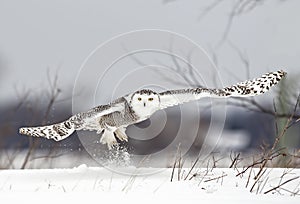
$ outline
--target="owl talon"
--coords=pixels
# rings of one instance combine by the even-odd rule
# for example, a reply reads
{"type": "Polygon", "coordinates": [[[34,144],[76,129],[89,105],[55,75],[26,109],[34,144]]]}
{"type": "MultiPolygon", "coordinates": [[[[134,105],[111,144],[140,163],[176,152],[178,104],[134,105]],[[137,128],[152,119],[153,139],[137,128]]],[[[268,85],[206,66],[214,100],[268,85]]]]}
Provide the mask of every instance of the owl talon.
{"type": "Polygon", "coordinates": [[[118,143],[114,135],[114,133],[106,130],[105,129],[104,133],[103,133],[101,138],[100,141],[101,144],[107,144],[109,150],[111,150],[112,147],[116,145],[118,145],[118,143]]]}
{"type": "Polygon", "coordinates": [[[120,128],[115,131],[115,135],[120,141],[124,141],[128,142],[128,137],[125,132],[125,128],[120,128]]]}

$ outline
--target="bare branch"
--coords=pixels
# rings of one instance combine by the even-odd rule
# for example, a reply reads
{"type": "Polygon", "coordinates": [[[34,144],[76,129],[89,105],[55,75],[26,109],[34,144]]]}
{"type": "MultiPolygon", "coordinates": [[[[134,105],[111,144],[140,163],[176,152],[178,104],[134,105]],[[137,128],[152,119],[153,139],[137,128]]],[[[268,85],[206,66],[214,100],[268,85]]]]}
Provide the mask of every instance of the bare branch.
{"type": "Polygon", "coordinates": [[[264,194],[266,194],[277,189],[286,184],[290,182],[299,178],[300,178],[300,176],[299,176],[289,179],[288,180],[273,188],[269,190],[264,192],[264,194]]]}
{"type": "Polygon", "coordinates": [[[294,108],[294,111],[290,116],[286,122],[286,123],[282,131],[276,138],[271,149],[266,154],[264,162],[262,164],[258,173],[254,178],[255,179],[257,179],[260,174],[261,174],[263,169],[266,165],[271,155],[277,146],[280,140],[285,134],[288,129],[294,124],[291,122],[294,117],[296,111],[299,104],[300,98],[300,93],[299,95],[294,108]]]}
{"type": "Polygon", "coordinates": [[[207,182],[220,179],[221,178],[228,176],[227,174],[223,174],[223,175],[213,178],[205,180],[203,181],[206,182],[207,182]]]}
{"type": "MultiPolygon", "coordinates": [[[[49,102],[48,104],[44,115],[42,125],[46,124],[47,120],[48,120],[51,109],[53,106],[59,95],[61,91],[57,86],[58,76],[58,74],[56,73],[53,80],[51,78],[49,70],[48,69],[47,76],[48,82],[50,87],[49,94],[49,102]]],[[[25,157],[21,166],[21,169],[24,169],[30,160],[30,158],[35,150],[38,143],[37,140],[33,140],[32,137],[29,137],[29,147],[28,151],[25,156],[25,157]]]]}

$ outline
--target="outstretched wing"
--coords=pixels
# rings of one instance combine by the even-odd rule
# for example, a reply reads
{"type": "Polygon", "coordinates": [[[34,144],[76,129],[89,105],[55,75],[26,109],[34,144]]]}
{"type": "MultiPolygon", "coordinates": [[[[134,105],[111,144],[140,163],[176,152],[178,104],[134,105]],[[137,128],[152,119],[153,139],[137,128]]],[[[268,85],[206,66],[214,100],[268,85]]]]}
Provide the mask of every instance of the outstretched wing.
{"type": "Polygon", "coordinates": [[[120,112],[124,110],[125,97],[123,97],[116,100],[110,104],[98,106],[88,111],[83,113],[79,113],[60,123],[45,126],[31,127],[23,127],[19,129],[19,133],[22,134],[35,137],[43,137],[49,139],[53,139],[59,141],[64,139],[68,137],[76,130],[82,130],[80,129],[89,130],[99,130],[99,118],[105,115],[118,111],[120,112]]]}
{"type": "Polygon", "coordinates": [[[75,127],[73,123],[69,119],[63,122],[51,125],[46,126],[30,127],[23,127],[19,129],[19,133],[25,135],[36,137],[43,137],[49,139],[54,139],[55,141],[59,141],[64,139],[71,135],[75,130],[75,127]]]}
{"type": "Polygon", "coordinates": [[[286,74],[284,71],[281,70],[279,71],[267,73],[258,78],[251,80],[244,81],[237,84],[220,89],[198,88],[190,89],[172,90],[159,93],[160,97],[160,109],[163,109],[172,106],[199,99],[205,97],[221,98],[232,97],[245,97],[258,95],[267,92],[270,88],[278,83],[286,74]]]}
{"type": "Polygon", "coordinates": [[[80,129],[87,130],[99,130],[99,120],[102,116],[110,114],[116,112],[124,112],[126,100],[125,97],[120,97],[122,98],[117,99],[111,103],[106,105],[101,105],[93,108],[86,112],[80,113],[77,114],[71,117],[70,119],[75,126],[76,126],[76,130],[82,130],[80,129]]]}

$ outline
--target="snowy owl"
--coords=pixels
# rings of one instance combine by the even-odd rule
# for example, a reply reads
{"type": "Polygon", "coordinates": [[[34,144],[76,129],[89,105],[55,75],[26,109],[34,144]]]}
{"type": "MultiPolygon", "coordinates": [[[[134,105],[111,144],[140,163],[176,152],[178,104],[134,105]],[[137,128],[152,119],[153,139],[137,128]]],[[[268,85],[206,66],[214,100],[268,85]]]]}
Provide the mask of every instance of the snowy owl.
{"type": "Polygon", "coordinates": [[[221,98],[234,97],[246,97],[258,95],[267,92],[270,88],[278,83],[286,74],[285,71],[279,71],[267,73],[258,78],[252,80],[248,80],[234,85],[219,89],[201,88],[194,88],[175,90],[171,90],[159,93],[152,90],[146,89],[140,90],[130,94],[121,97],[106,105],[100,105],[86,112],[79,113],[60,123],[46,126],[32,127],[24,127],[19,129],[19,133],[36,137],[44,137],[48,139],[53,139],[57,141],[63,140],[72,134],[76,130],[84,130],[97,131],[98,134],[102,134],[100,141],[103,144],[107,144],[108,148],[110,149],[118,144],[116,137],[121,141],[128,141],[128,137],[125,133],[127,126],[146,120],[155,112],[166,108],[172,106],[199,99],[205,97],[221,98]]]}

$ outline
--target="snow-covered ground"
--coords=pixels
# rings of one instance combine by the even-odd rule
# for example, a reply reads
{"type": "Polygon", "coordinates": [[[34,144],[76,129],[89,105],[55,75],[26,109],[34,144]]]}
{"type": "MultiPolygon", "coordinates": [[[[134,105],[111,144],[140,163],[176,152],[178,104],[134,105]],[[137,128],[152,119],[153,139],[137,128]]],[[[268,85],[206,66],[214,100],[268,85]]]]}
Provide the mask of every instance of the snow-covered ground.
{"type": "Polygon", "coordinates": [[[195,169],[189,174],[190,169],[181,169],[163,168],[159,169],[128,167],[110,169],[102,167],[89,167],[84,164],[75,168],[65,169],[42,169],[20,170],[4,170],[0,171],[0,203],[51,203],[56,202],[61,203],[62,199],[66,199],[71,202],[96,201],[100,203],[104,201],[114,202],[149,203],[156,199],[163,199],[169,202],[173,200],[180,202],[188,200],[196,200],[206,203],[232,203],[236,202],[251,203],[300,203],[300,178],[300,169],[267,169],[264,175],[256,185],[251,194],[250,190],[255,181],[253,179],[253,175],[258,172],[258,169],[253,169],[251,173],[251,177],[248,181],[250,170],[241,176],[236,176],[241,169],[217,168],[199,168],[195,169]],[[264,193],[279,185],[283,185],[275,190],[264,193]],[[132,172],[130,175],[116,172],[132,172]],[[286,183],[290,179],[295,179],[286,183]],[[171,183],[171,177],[174,179],[171,183]]]}

